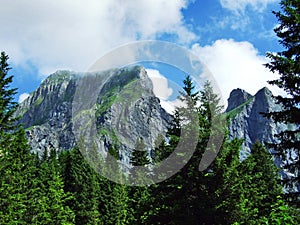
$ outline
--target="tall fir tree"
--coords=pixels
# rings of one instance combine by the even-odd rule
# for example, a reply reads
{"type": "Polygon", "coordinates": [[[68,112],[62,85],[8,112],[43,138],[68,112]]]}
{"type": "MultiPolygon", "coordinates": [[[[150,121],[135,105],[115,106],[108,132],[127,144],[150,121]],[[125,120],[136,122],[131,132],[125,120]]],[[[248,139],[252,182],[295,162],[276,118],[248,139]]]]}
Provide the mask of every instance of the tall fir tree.
{"type": "Polygon", "coordinates": [[[146,148],[146,145],[143,139],[138,138],[136,142],[135,147],[130,158],[130,162],[133,167],[130,171],[130,175],[129,178],[133,186],[129,186],[130,206],[133,211],[133,217],[134,219],[133,224],[144,224],[148,219],[148,215],[149,207],[151,204],[152,200],[150,192],[149,186],[144,184],[150,181],[151,177],[150,176],[150,162],[149,155],[146,148]]]}
{"type": "Polygon", "coordinates": [[[266,150],[258,141],[252,147],[252,154],[245,160],[241,162],[237,162],[239,154],[236,157],[235,169],[225,177],[224,184],[225,189],[229,195],[224,197],[222,203],[225,208],[221,208],[225,214],[223,223],[232,223],[239,222],[237,223],[260,224],[266,217],[267,219],[269,215],[273,210],[272,206],[276,203],[277,199],[283,192],[283,190],[279,183],[279,174],[270,154],[266,150]]]}
{"type": "Polygon", "coordinates": [[[9,57],[7,56],[5,52],[1,52],[0,61],[0,133],[1,135],[0,144],[6,141],[6,136],[8,135],[8,131],[11,131],[16,129],[16,124],[17,119],[13,116],[17,108],[18,104],[14,100],[14,96],[17,92],[17,88],[12,88],[8,87],[10,86],[12,82],[13,76],[8,74],[11,69],[9,66],[8,61],[9,57]]]}
{"type": "Polygon", "coordinates": [[[73,224],[73,213],[65,207],[63,202],[64,194],[62,188],[63,184],[57,175],[45,180],[41,179],[40,175],[43,174],[38,158],[34,155],[30,153],[30,148],[27,142],[24,129],[20,126],[16,125],[17,119],[14,115],[17,105],[13,100],[13,96],[16,92],[16,89],[9,89],[9,86],[12,81],[12,76],[8,76],[9,68],[7,60],[8,56],[2,51],[0,62],[0,88],[1,86],[0,95],[0,224],[73,224]],[[48,183],[48,186],[44,186],[44,182],[48,183]]]}
{"type": "MultiPolygon", "coordinates": [[[[75,215],[73,211],[68,207],[67,202],[72,198],[71,194],[64,191],[64,185],[59,166],[58,161],[56,157],[52,155],[44,161],[40,162],[40,166],[38,168],[38,175],[41,185],[41,199],[46,203],[41,214],[35,218],[36,223],[41,221],[41,224],[55,224],[53,223],[62,224],[75,224],[75,215]]],[[[54,150],[50,152],[55,152],[54,150]]]]}
{"type": "Polygon", "coordinates": [[[100,180],[98,175],[88,163],[86,162],[78,148],[74,148],[74,149],[61,153],[59,160],[62,166],[62,175],[64,183],[64,191],[69,192],[74,196],[66,202],[71,210],[73,210],[75,214],[75,224],[102,224],[99,209],[102,204],[100,197],[99,191],[101,191],[100,180]]]}
{"type": "Polygon", "coordinates": [[[24,130],[20,127],[15,125],[17,120],[13,116],[18,104],[13,101],[16,90],[9,87],[12,81],[13,76],[8,74],[10,69],[8,62],[9,57],[3,52],[1,52],[0,63],[0,224],[22,223],[31,222],[34,216],[38,213],[40,204],[35,201],[39,197],[36,177],[33,175],[37,172],[34,166],[34,158],[30,154],[30,150],[26,140],[24,130]],[[30,201],[32,203],[32,207],[29,211],[27,205],[30,201]]]}
{"type": "Polygon", "coordinates": [[[232,215],[239,200],[240,195],[238,191],[243,190],[240,181],[244,178],[240,177],[238,168],[240,165],[239,154],[240,156],[240,148],[243,140],[234,139],[230,141],[225,140],[219,153],[215,161],[206,172],[204,175],[204,180],[205,184],[206,192],[205,198],[207,199],[206,207],[207,207],[204,211],[204,219],[205,223],[218,224],[233,224],[236,214],[232,215]],[[233,216],[234,220],[231,220],[233,216]]]}
{"type": "Polygon", "coordinates": [[[117,160],[119,160],[119,154],[117,150],[117,146],[110,146],[108,152],[105,162],[105,176],[111,178],[116,179],[117,183],[107,179],[103,179],[105,186],[104,198],[105,198],[104,210],[102,215],[106,225],[120,225],[133,224],[134,219],[133,214],[133,210],[130,204],[130,199],[129,195],[130,187],[124,184],[126,179],[128,179],[122,171],[117,160]]]}
{"type": "Polygon", "coordinates": [[[274,143],[269,145],[285,162],[285,169],[290,173],[295,175],[284,178],[284,183],[289,192],[287,196],[289,200],[295,203],[300,201],[300,169],[300,152],[300,84],[300,5],[298,0],[280,0],[281,11],[277,12],[273,12],[276,16],[279,22],[279,26],[274,29],[275,33],[279,38],[279,43],[283,46],[284,50],[276,53],[267,53],[267,57],[272,61],[265,66],[271,71],[279,74],[279,78],[268,82],[271,84],[277,86],[286,92],[286,96],[280,96],[275,97],[277,102],[282,105],[282,110],[278,111],[274,111],[266,114],[267,116],[272,118],[276,122],[284,123],[294,128],[285,130],[275,136],[279,139],[279,143],[274,143]]]}
{"type": "MultiPolygon", "coordinates": [[[[184,165],[182,169],[176,174],[170,178],[158,184],[152,188],[153,195],[155,199],[155,204],[158,209],[159,213],[155,215],[155,213],[150,216],[150,220],[158,224],[192,224],[196,220],[193,216],[191,203],[194,197],[191,190],[192,190],[191,175],[192,177],[191,171],[195,170],[199,167],[192,168],[193,163],[187,162],[187,153],[193,151],[191,136],[194,140],[197,132],[193,132],[197,127],[198,123],[197,112],[197,105],[199,102],[199,92],[196,90],[194,85],[190,76],[187,76],[183,81],[183,91],[180,91],[180,95],[179,99],[183,102],[185,106],[176,108],[173,116],[174,118],[173,123],[168,132],[168,143],[163,142],[160,146],[159,144],[160,149],[156,149],[158,158],[155,158],[155,161],[161,161],[173,152],[180,142],[181,147],[176,151],[177,155],[175,164],[184,165]]],[[[170,169],[172,170],[172,165],[170,165],[170,169]]]]}

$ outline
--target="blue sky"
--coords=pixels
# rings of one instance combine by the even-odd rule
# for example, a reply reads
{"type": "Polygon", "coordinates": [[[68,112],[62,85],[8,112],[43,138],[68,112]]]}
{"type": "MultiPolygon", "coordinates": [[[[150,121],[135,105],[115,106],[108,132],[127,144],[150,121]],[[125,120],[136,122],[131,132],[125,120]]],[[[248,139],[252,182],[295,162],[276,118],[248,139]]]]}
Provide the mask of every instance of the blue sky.
{"type": "MultiPolygon", "coordinates": [[[[0,0],[0,50],[5,52],[9,55],[14,79],[13,85],[19,89],[19,95],[25,96],[36,89],[43,79],[57,70],[66,69],[77,71],[85,71],[99,58],[119,46],[141,40],[161,40],[171,42],[183,47],[197,55],[213,75],[225,100],[227,99],[231,90],[235,88],[241,88],[253,94],[261,88],[267,85],[275,94],[280,93],[276,88],[268,86],[266,81],[277,77],[261,65],[269,61],[264,57],[267,51],[276,52],[282,50],[277,38],[273,30],[278,23],[271,10],[279,11],[279,0],[138,0],[87,0],[64,0],[58,1],[22,0],[18,1],[0,0]]],[[[168,71],[165,67],[159,71],[161,75],[168,76],[168,71]]],[[[153,73],[160,68],[151,68],[153,73]]]]}

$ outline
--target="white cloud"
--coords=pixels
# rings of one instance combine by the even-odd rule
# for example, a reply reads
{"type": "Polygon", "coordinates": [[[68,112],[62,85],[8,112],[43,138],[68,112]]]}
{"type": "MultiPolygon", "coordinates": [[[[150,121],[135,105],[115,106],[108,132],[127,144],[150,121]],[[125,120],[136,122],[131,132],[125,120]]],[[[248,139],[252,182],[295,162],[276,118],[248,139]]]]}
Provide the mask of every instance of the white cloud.
{"type": "Polygon", "coordinates": [[[20,95],[18,101],[20,103],[21,103],[30,96],[29,95],[28,93],[23,93],[21,94],[20,95]]]}
{"type": "Polygon", "coordinates": [[[169,86],[169,82],[173,82],[171,81],[170,81],[163,75],[157,70],[153,69],[146,69],[147,73],[153,84],[153,91],[156,97],[160,98],[160,103],[163,108],[170,114],[174,113],[175,107],[185,106],[184,105],[179,99],[171,100],[173,101],[168,100],[169,97],[173,94],[174,90],[169,86]]]}
{"type": "Polygon", "coordinates": [[[193,45],[192,50],[208,68],[214,77],[224,99],[228,98],[231,91],[236,88],[241,88],[253,95],[260,89],[266,86],[275,94],[282,94],[282,91],[275,87],[268,84],[266,80],[272,80],[278,77],[262,65],[269,61],[263,56],[262,57],[250,42],[237,42],[231,39],[227,40],[221,39],[208,46],[203,47],[198,44],[193,45]]]}
{"type": "Polygon", "coordinates": [[[1,29],[0,40],[1,45],[10,57],[13,63],[17,65],[29,62],[36,66],[41,74],[46,75],[59,69],[85,70],[101,56],[112,48],[139,39],[143,39],[154,38],[166,32],[177,35],[181,42],[190,42],[196,36],[185,27],[181,10],[187,6],[189,0],[141,0],[137,1],[131,0],[126,1],[114,0],[92,0],[88,1],[72,0],[64,0],[57,2],[47,0],[43,1],[37,0],[20,1],[0,0],[0,25],[1,29]]]}
{"type": "Polygon", "coordinates": [[[247,7],[251,7],[255,10],[260,12],[266,9],[267,5],[271,3],[278,2],[278,0],[220,0],[222,7],[230,10],[238,14],[240,13],[244,13],[247,7]]]}
{"type": "Polygon", "coordinates": [[[173,91],[168,85],[168,81],[158,70],[150,69],[146,69],[146,71],[148,75],[152,82],[153,86],[153,91],[156,96],[163,100],[165,100],[169,98],[172,95],[173,91]]]}
{"type": "Polygon", "coordinates": [[[169,114],[173,114],[175,110],[176,107],[186,107],[181,100],[177,99],[173,101],[169,101],[161,100],[160,98],[160,104],[169,114]]]}

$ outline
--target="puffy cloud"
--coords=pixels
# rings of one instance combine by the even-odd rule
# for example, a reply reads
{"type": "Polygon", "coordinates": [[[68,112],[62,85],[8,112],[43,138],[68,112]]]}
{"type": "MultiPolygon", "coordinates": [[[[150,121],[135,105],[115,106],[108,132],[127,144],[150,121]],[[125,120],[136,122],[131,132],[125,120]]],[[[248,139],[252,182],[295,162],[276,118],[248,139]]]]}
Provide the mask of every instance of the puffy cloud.
{"type": "MultiPolygon", "coordinates": [[[[163,108],[170,114],[174,113],[175,107],[185,106],[184,105],[179,99],[176,99],[170,100],[170,98],[174,91],[178,91],[173,89],[169,86],[169,82],[175,84],[173,81],[169,80],[157,70],[153,69],[146,69],[148,75],[152,82],[153,86],[153,91],[156,97],[160,98],[160,103],[163,108]]],[[[179,86],[178,85],[174,85],[174,87],[179,88],[179,86]]]]}
{"type": "Polygon", "coordinates": [[[262,12],[260,11],[262,11],[266,8],[268,4],[276,2],[278,2],[278,0],[220,0],[220,2],[223,8],[225,8],[235,12],[236,13],[244,13],[245,9],[249,6],[253,8],[254,10],[262,12]]]}
{"type": "Polygon", "coordinates": [[[152,82],[153,86],[153,91],[156,96],[163,100],[165,100],[171,96],[173,92],[173,91],[168,85],[168,81],[163,75],[162,76],[158,70],[150,69],[146,69],[148,75],[152,82]]]}
{"type": "Polygon", "coordinates": [[[72,0],[63,0],[58,2],[54,2],[49,0],[42,1],[36,0],[20,1],[0,0],[1,5],[0,10],[0,23],[1,29],[0,40],[1,46],[5,46],[5,50],[12,60],[15,65],[23,64],[29,62],[38,68],[41,74],[46,75],[58,69],[85,70],[101,56],[112,48],[139,39],[154,38],[164,33],[168,33],[176,35],[181,42],[190,42],[196,36],[185,27],[181,10],[187,6],[189,0],[141,0],[137,1],[131,0],[127,1],[123,0],[92,0],[88,1],[72,0]]]}
{"type": "Polygon", "coordinates": [[[20,94],[20,95],[18,99],[18,102],[21,103],[22,102],[29,97],[29,94],[27,93],[24,93],[20,94]]]}
{"type": "Polygon", "coordinates": [[[266,86],[275,94],[280,94],[284,93],[277,88],[268,84],[266,80],[272,80],[277,78],[277,75],[270,72],[263,64],[267,63],[268,61],[266,57],[259,54],[259,53],[250,42],[237,42],[231,39],[227,40],[222,39],[217,41],[210,45],[202,47],[198,44],[192,45],[192,51],[199,56],[200,60],[205,64],[214,77],[224,99],[228,98],[231,91],[236,88],[241,88],[254,95],[259,89],[266,86]]]}

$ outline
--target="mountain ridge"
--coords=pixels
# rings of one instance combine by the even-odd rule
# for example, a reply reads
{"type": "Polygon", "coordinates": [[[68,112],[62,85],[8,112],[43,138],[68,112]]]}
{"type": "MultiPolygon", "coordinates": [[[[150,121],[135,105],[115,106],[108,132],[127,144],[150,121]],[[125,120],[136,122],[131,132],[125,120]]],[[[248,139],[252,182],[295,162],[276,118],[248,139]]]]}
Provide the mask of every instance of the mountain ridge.
{"type": "MultiPolygon", "coordinates": [[[[171,117],[161,106],[158,98],[154,95],[152,83],[143,67],[138,66],[130,68],[114,69],[91,73],[80,73],[64,70],[55,72],[43,81],[39,88],[28,97],[20,106],[17,111],[17,116],[21,117],[20,123],[24,125],[32,149],[40,154],[45,150],[49,152],[52,147],[61,151],[73,148],[76,144],[76,130],[88,122],[83,116],[76,125],[74,118],[79,117],[93,109],[96,113],[95,122],[97,131],[103,147],[107,150],[119,138],[119,142],[125,142],[129,146],[120,149],[120,158],[128,164],[130,152],[134,147],[135,141],[140,134],[145,141],[149,154],[157,136],[166,132],[171,117]],[[126,108],[128,109],[125,115],[122,110],[126,108]]],[[[255,141],[266,142],[275,142],[274,135],[281,131],[286,126],[276,124],[261,115],[262,112],[274,111],[280,109],[272,97],[272,92],[264,86],[254,96],[239,88],[233,90],[228,99],[228,105],[226,112],[229,117],[229,139],[238,138],[244,140],[241,152],[240,159],[244,160],[251,152],[251,148],[255,141]]]]}
{"type": "Polygon", "coordinates": [[[158,135],[163,134],[167,131],[167,127],[171,119],[170,115],[160,106],[160,101],[153,93],[152,83],[143,67],[136,66],[130,68],[114,69],[92,73],[79,73],[68,71],[58,71],[51,75],[43,81],[39,88],[21,103],[15,115],[22,117],[19,122],[24,125],[32,150],[40,155],[45,151],[49,152],[53,148],[59,151],[71,149],[77,145],[80,133],[78,133],[79,128],[84,127],[88,124],[90,118],[93,117],[95,126],[95,132],[88,135],[97,135],[104,154],[115,144],[116,134],[121,142],[127,145],[120,145],[119,155],[122,161],[129,164],[129,157],[137,138],[140,137],[144,140],[148,151],[150,151],[158,135]]]}
{"type": "Polygon", "coordinates": [[[230,118],[229,127],[229,136],[231,139],[236,138],[243,139],[244,141],[242,145],[241,160],[244,160],[251,152],[251,148],[255,141],[259,141],[263,143],[275,143],[277,140],[273,137],[287,127],[282,124],[275,124],[272,120],[265,117],[262,114],[267,112],[280,110],[280,106],[276,104],[271,91],[267,87],[263,87],[253,96],[241,89],[236,89],[232,91],[229,99],[228,100],[228,107],[226,111],[230,118]],[[229,107],[237,102],[241,103],[239,105],[232,109],[229,107]]]}

